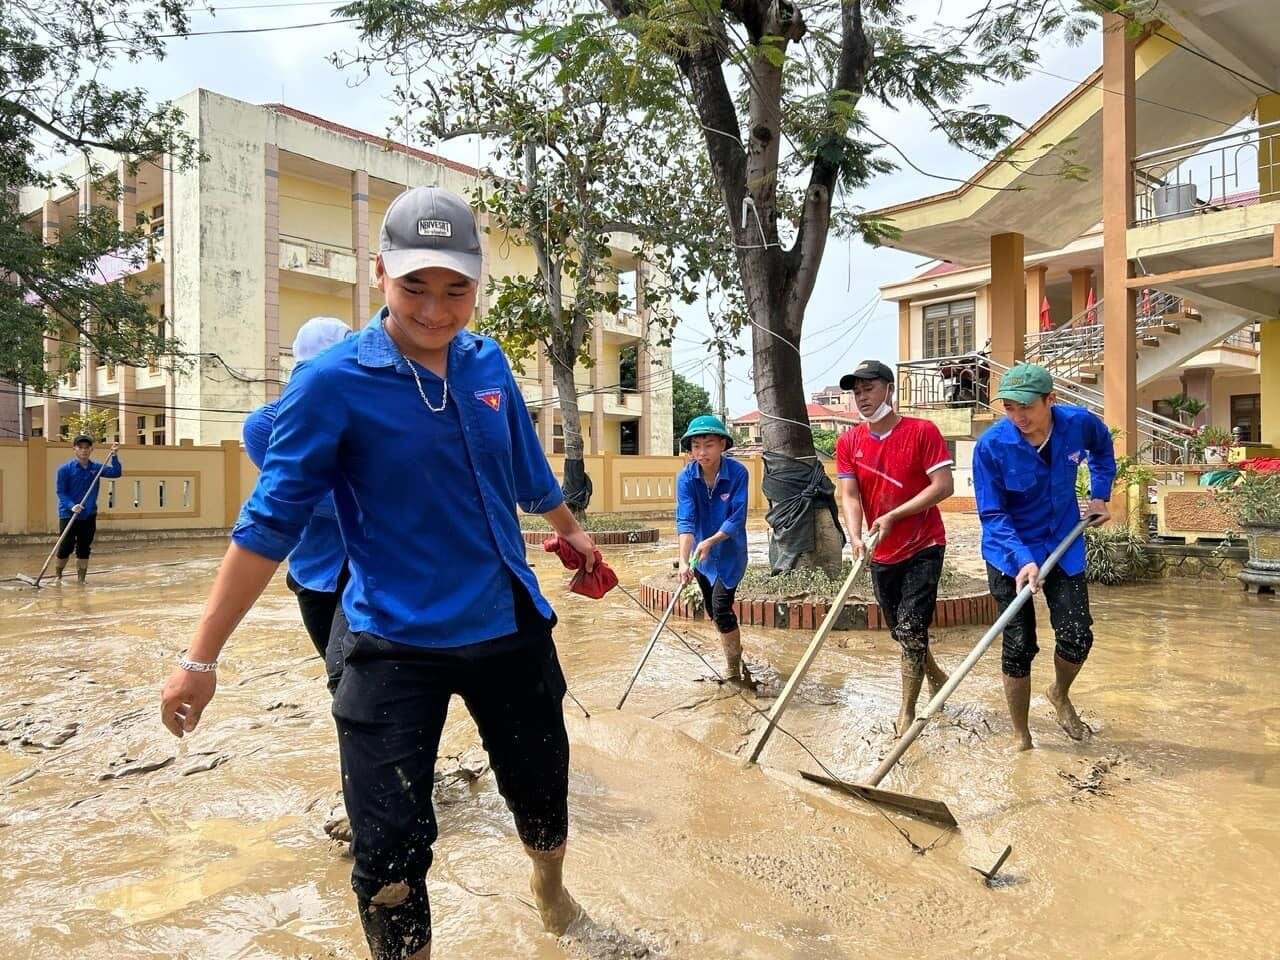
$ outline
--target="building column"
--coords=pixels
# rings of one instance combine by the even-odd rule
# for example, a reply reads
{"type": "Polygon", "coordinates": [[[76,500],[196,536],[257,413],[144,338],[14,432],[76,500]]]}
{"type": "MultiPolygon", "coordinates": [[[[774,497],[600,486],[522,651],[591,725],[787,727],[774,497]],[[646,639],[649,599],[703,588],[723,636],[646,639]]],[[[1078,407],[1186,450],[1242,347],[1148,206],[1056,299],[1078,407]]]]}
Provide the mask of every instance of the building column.
{"type": "Polygon", "coordinates": [[[478,215],[477,222],[481,245],[482,258],[481,273],[477,298],[477,313],[480,318],[487,315],[491,306],[488,284],[491,269],[490,214],[485,210],[478,215]]]}
{"type": "MultiPolygon", "coordinates": [[[[641,399],[641,413],[637,427],[639,456],[654,456],[652,409],[653,379],[657,371],[652,359],[653,346],[650,337],[650,314],[646,297],[646,270],[644,262],[639,262],[636,269],[636,312],[641,331],[641,338],[637,350],[637,385],[641,399]]],[[[659,455],[669,454],[671,450],[660,450],[659,455]]],[[[672,389],[674,397],[674,374],[672,389]]]]}
{"type": "MultiPolygon", "coordinates": [[[[98,357],[93,353],[87,337],[82,340],[81,354],[80,409],[82,417],[95,407],[94,402],[98,397],[97,378],[98,357]]],[[[92,213],[94,205],[94,187],[87,170],[85,178],[79,185],[78,214],[82,221],[87,219],[92,213]]],[[[85,317],[82,321],[88,330],[93,321],[85,317]]]]}
{"type": "MultiPolygon", "coordinates": [[[[898,302],[898,337],[899,341],[898,356],[902,362],[916,359],[911,342],[911,301],[907,299],[898,302]]],[[[904,398],[913,399],[908,374],[900,376],[894,391],[895,405],[903,404],[904,398]]],[[[852,392],[847,392],[843,396],[845,410],[856,411],[852,392]]]]}
{"type": "MultiPolygon", "coordinates": [[[[61,416],[58,396],[59,386],[56,382],[48,392],[53,395],[43,398],[43,431],[46,438],[56,440],[60,436],[61,416]]],[[[47,198],[43,205],[43,240],[45,244],[55,243],[60,235],[60,212],[58,204],[47,198]]],[[[45,336],[44,341],[46,367],[51,373],[58,374],[63,369],[60,358],[61,350],[65,346],[53,337],[45,336]]],[[[55,322],[51,311],[45,310],[51,320],[50,326],[60,330],[62,325],[55,322]]]]}
{"type": "Polygon", "coordinates": [[[352,326],[354,330],[362,329],[370,314],[369,192],[369,180],[367,171],[357,170],[352,172],[352,189],[351,193],[352,211],[352,243],[356,264],[356,274],[352,297],[352,326]]]}
{"type": "MultiPolygon", "coordinates": [[[[1258,163],[1259,185],[1259,202],[1266,202],[1280,200],[1280,125],[1266,132],[1259,140],[1258,163]]],[[[1280,94],[1272,93],[1259,98],[1257,102],[1256,113],[1259,126],[1270,124],[1280,124],[1280,94]]]]}
{"type": "Polygon", "coordinates": [[[1127,235],[1134,218],[1134,188],[1131,164],[1136,142],[1134,38],[1129,34],[1124,17],[1108,13],[1103,18],[1103,88],[1115,95],[1103,97],[1103,145],[1102,174],[1103,218],[1103,372],[1104,418],[1109,426],[1121,430],[1116,442],[1116,454],[1133,456],[1137,452],[1136,315],[1136,293],[1125,284],[1132,275],[1132,264],[1128,257],[1127,235]]]}
{"type": "MultiPolygon", "coordinates": [[[[989,296],[991,358],[998,363],[1011,366],[1021,361],[1025,355],[1026,305],[1024,255],[1024,236],[1016,232],[991,236],[991,280],[989,296]]],[[[992,392],[994,396],[996,378],[992,377],[992,392]]]]}
{"type": "Polygon", "coordinates": [[[1070,271],[1071,283],[1071,319],[1079,316],[1087,309],[1089,291],[1093,289],[1094,283],[1094,272],[1092,268],[1078,268],[1070,271]]]}
{"type": "Polygon", "coordinates": [[[1280,450],[1280,319],[1271,319],[1260,323],[1259,359],[1260,401],[1260,442],[1280,450]],[[1271,362],[1266,362],[1269,357],[1271,362]]]}
{"type": "Polygon", "coordinates": [[[265,183],[264,197],[265,215],[264,306],[264,345],[265,395],[268,401],[276,399],[280,393],[279,381],[281,377],[280,363],[279,246],[279,153],[277,144],[267,143],[265,147],[264,167],[265,183]]]}
{"type": "Polygon", "coordinates": [[[539,408],[538,433],[544,452],[548,455],[553,454],[553,429],[556,408],[553,376],[547,356],[547,350],[544,344],[539,343],[537,347],[537,370],[541,396],[541,402],[539,408]]]}
{"type": "Polygon", "coordinates": [[[591,333],[592,341],[592,355],[595,362],[591,368],[592,408],[590,426],[591,438],[588,450],[591,455],[598,455],[603,452],[605,394],[602,371],[603,367],[604,340],[603,319],[598,314],[594,319],[591,333]]]}
{"type": "MultiPolygon", "coordinates": [[[[162,166],[162,201],[165,213],[165,228],[162,240],[163,252],[163,302],[161,308],[161,319],[167,343],[172,341],[178,329],[175,314],[175,234],[176,212],[174,206],[174,161],[171,155],[164,154],[162,166]]],[[[177,444],[176,391],[176,372],[174,364],[161,358],[161,369],[164,385],[165,444],[172,446],[177,444]]]]}
{"type": "MultiPolygon", "coordinates": [[[[1040,317],[1041,309],[1046,293],[1046,277],[1049,267],[1042,265],[1026,268],[1025,275],[1026,301],[1025,316],[1025,336],[1037,335],[1040,331],[1040,317]]],[[[1024,339],[1024,357],[1025,355],[1025,337],[1024,339]]]]}
{"type": "Polygon", "coordinates": [[[1212,422],[1213,418],[1211,408],[1213,392],[1214,368],[1197,368],[1186,370],[1181,377],[1183,391],[1188,397],[1200,401],[1203,405],[1203,409],[1192,421],[1191,426],[1200,426],[1212,422]]]}
{"type": "MultiPolygon", "coordinates": [[[[136,395],[136,368],[118,364],[116,373],[118,388],[118,441],[124,444],[137,437],[134,420],[137,414],[133,405],[136,395]]],[[[123,232],[130,232],[137,229],[136,191],[136,174],[124,160],[117,166],[117,182],[118,186],[117,207],[118,228],[123,232]]]]}

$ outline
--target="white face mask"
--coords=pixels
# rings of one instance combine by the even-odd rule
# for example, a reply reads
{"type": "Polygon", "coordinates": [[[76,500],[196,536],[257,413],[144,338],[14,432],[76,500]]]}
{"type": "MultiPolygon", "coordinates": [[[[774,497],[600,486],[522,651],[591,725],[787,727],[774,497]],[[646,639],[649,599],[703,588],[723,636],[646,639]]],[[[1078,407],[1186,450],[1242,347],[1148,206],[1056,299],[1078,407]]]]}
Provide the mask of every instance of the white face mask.
{"type": "Polygon", "coordinates": [[[878,422],[892,413],[892,408],[889,402],[885,401],[869,417],[863,417],[864,421],[870,423],[878,422]]]}
{"type": "Polygon", "coordinates": [[[891,387],[886,396],[886,400],[868,417],[863,417],[859,411],[859,415],[866,423],[873,423],[878,422],[890,415],[893,411],[891,404],[893,397],[893,391],[891,387]]]}

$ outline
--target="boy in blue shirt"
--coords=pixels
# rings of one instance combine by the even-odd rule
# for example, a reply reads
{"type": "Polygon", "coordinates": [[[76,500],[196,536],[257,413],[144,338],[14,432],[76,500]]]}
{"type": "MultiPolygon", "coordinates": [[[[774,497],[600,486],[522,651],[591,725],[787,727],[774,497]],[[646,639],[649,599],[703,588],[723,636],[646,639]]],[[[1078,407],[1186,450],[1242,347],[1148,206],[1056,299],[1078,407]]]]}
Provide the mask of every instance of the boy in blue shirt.
{"type": "Polygon", "coordinates": [[[561,935],[582,913],[561,882],[566,839],[569,746],[561,706],[566,687],[551,633],[556,620],[526,560],[516,509],[541,514],[592,570],[595,549],[564,503],[509,365],[495,342],[465,330],[474,314],[483,256],[475,217],[461,198],[439,187],[417,187],[394,199],[384,218],[375,275],[387,304],[363,330],[300,367],[283,392],[261,475],[241,513],[194,639],[162,691],[162,721],[176,737],[193,730],[214,693],[217,654],[288,553],[296,547],[317,505],[331,490],[352,577],[342,599],[348,629],[329,644],[328,660],[342,663],[333,699],[347,812],[354,835],[352,884],[373,960],[421,960],[430,956],[432,930],[426,883],[437,827],[431,798],[435,757],[450,697],[459,694],[475,720],[497,780],[533,866],[531,888],[545,929],[561,935]]]}
{"type": "MultiPolygon", "coordinates": [[[[305,629],[321,658],[325,657],[341,595],[349,579],[345,547],[337,521],[332,493],[318,503],[298,545],[288,556],[287,586],[295,594],[305,629]]],[[[304,323],[295,338],[292,351],[296,369],[351,334],[351,328],[341,320],[331,317],[314,317],[304,323]]],[[[261,406],[248,415],[242,429],[243,441],[248,457],[260,471],[263,467],[280,401],[277,399],[261,406]]],[[[330,683],[336,686],[336,676],[330,683]]]]}
{"type": "Polygon", "coordinates": [[[676,530],[679,537],[679,577],[683,584],[695,578],[701,591],[707,616],[713,621],[722,641],[729,681],[752,683],[743,663],[740,630],[734,608],[736,588],[747,567],[746,513],[749,471],[740,463],[723,455],[734,443],[720,419],[709,414],[693,418],[681,440],[681,447],[692,455],[689,463],[677,476],[676,530]],[[690,557],[696,558],[696,568],[690,568],[690,557]]]}
{"type": "Polygon", "coordinates": [[[122,475],[122,467],[117,454],[119,442],[112,443],[106,466],[91,459],[95,441],[87,434],[80,434],[73,440],[74,458],[61,466],[56,473],[55,485],[58,502],[59,526],[60,536],[70,524],[72,527],[56,553],[55,576],[60,583],[67,562],[73,552],[77,558],[77,578],[79,583],[85,583],[96,528],[99,470],[102,478],[116,479],[122,475]]]}
{"type": "MultiPolygon", "coordinates": [[[[990,590],[1003,612],[1028,582],[1035,591],[1043,590],[1055,636],[1055,679],[1046,692],[1061,726],[1072,739],[1081,740],[1088,731],[1069,698],[1069,690],[1091,649],[1093,638],[1086,578],[1084,540],[1077,538],[1045,580],[1039,578],[1039,566],[1081,519],[1075,485],[1080,463],[1088,462],[1091,490],[1087,513],[1098,516],[1095,526],[1109,519],[1108,503],[1116,473],[1112,438],[1105,422],[1085,408],[1057,403],[1051,375],[1036,364],[1018,364],[1003,375],[995,400],[1002,403],[1007,418],[985,431],[976,445],[973,463],[975,493],[982,530],[982,553],[987,565],[990,590]]],[[[1038,651],[1034,605],[1029,601],[1005,628],[1002,645],[1002,671],[1017,751],[1033,748],[1028,726],[1031,662],[1038,651]]]]}

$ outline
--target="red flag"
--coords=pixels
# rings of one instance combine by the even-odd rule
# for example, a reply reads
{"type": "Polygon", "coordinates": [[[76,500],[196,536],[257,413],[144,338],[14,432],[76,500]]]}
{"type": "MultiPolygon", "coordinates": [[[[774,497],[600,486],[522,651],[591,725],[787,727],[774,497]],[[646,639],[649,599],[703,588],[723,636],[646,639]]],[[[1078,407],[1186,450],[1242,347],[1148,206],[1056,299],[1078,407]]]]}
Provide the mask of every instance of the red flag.
{"type": "Polygon", "coordinates": [[[1053,329],[1052,322],[1050,318],[1050,306],[1046,295],[1042,300],[1040,307],[1040,331],[1049,331],[1053,329]]]}
{"type": "Polygon", "coordinates": [[[1084,323],[1090,325],[1096,324],[1098,318],[1095,307],[1096,303],[1096,297],[1094,289],[1090,288],[1086,300],[1086,311],[1084,319],[1084,323]]]}

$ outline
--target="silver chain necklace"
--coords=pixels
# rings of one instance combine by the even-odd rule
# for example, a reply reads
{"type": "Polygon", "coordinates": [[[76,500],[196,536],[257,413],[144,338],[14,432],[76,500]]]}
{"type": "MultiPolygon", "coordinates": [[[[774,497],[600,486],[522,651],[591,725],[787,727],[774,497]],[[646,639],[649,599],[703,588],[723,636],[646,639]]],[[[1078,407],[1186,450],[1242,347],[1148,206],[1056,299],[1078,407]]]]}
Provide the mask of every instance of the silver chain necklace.
{"type": "Polygon", "coordinates": [[[422,401],[429,411],[436,413],[442,412],[447,408],[448,394],[447,367],[446,368],[446,376],[442,379],[443,385],[442,400],[439,407],[433,406],[427,397],[416,369],[415,363],[404,355],[403,351],[399,351],[409,368],[422,401]]]}

